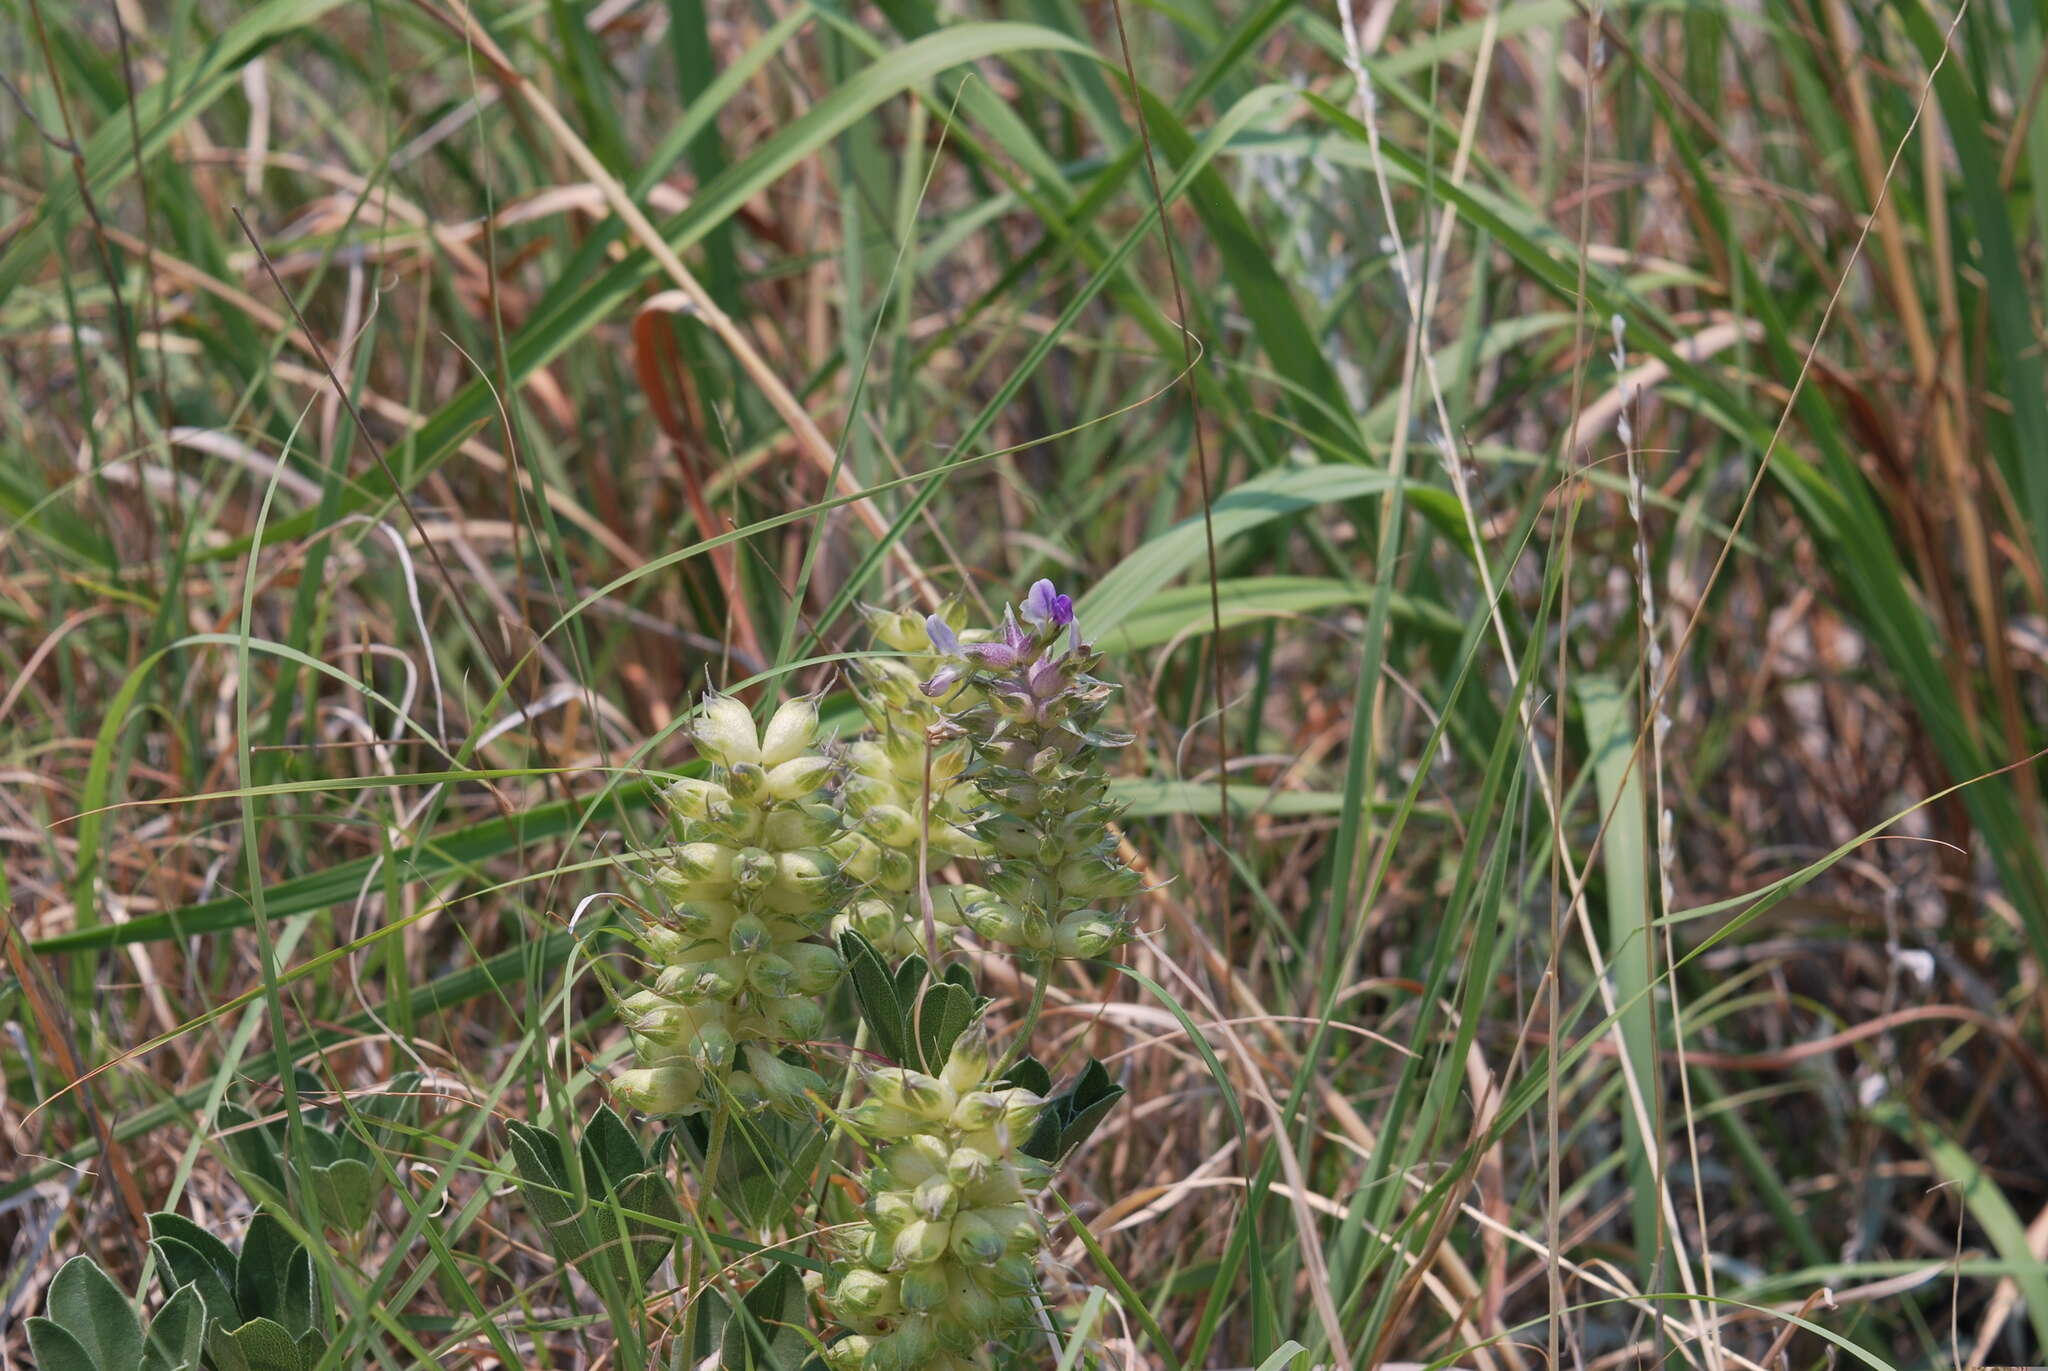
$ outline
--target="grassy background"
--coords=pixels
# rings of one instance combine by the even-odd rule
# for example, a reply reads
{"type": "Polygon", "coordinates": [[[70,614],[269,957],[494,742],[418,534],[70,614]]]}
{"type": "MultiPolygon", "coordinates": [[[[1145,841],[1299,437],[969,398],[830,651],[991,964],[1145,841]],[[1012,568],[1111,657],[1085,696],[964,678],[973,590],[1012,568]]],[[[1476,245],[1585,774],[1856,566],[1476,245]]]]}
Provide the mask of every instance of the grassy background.
{"type": "MultiPolygon", "coordinates": [[[[704,681],[808,690],[864,642],[853,607],[961,590],[985,606],[1057,577],[1124,682],[1129,839],[1157,877],[1126,973],[1084,968],[1052,992],[1046,1056],[1107,1059],[1132,1096],[1059,1179],[1052,1340],[1005,1356],[1161,1367],[1452,1365],[1930,1366],[2048,1360],[2048,1068],[2041,1059],[2048,878],[2039,765],[2048,706],[2048,434],[2038,316],[2048,165],[2042,15],[2021,3],[1367,4],[823,3],[0,0],[0,866],[10,908],[0,1111],[0,1354],[25,1365],[20,1323],[61,1258],[82,1251],[139,1276],[143,1211],[174,1207],[231,1231],[249,1209],[220,1108],[279,1109],[303,1065],[334,1116],[405,1069],[424,1072],[421,1121],[384,1147],[379,1216],[323,1246],[334,1366],[675,1364],[673,1280],[625,1319],[558,1263],[506,1183],[503,1119],[583,1116],[622,1045],[595,970],[623,857],[652,831],[645,772],[685,763],[676,717],[704,681]]],[[[1012,1014],[1016,972],[987,958],[976,969],[1012,1014]]]]}

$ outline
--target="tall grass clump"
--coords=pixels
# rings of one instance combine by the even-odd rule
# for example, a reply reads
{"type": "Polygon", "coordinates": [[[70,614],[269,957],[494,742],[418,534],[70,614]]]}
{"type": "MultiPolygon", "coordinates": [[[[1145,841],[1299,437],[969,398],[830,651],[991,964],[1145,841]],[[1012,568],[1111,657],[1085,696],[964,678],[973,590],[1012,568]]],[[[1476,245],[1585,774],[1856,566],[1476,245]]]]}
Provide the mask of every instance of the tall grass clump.
{"type": "Polygon", "coordinates": [[[2048,953],[2048,426],[2040,343],[2048,151],[2041,16],[2012,3],[1600,4],[707,4],[700,0],[0,4],[0,1275],[0,1369],[298,1371],[440,1367],[1302,1371],[2025,1366],[2048,1356],[2048,1086],[2040,987],[2048,953]]]}

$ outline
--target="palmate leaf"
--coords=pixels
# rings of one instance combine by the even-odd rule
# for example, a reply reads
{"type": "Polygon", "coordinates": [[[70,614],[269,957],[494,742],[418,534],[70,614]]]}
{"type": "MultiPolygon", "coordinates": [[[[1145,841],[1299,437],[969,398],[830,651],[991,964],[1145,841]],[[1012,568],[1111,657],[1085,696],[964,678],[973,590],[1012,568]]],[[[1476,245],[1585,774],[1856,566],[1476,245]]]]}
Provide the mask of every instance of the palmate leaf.
{"type": "Polygon", "coordinates": [[[958,963],[948,968],[940,980],[931,983],[926,959],[913,953],[891,972],[873,945],[855,931],[841,934],[840,950],[847,963],[859,1010],[880,1052],[892,1062],[931,1072],[942,1067],[954,1042],[988,1001],[976,993],[970,972],[958,963]]]}
{"type": "Polygon", "coordinates": [[[235,1293],[237,1306],[245,1319],[272,1319],[296,1338],[313,1329],[319,1316],[310,1255],[275,1216],[261,1211],[253,1219],[237,1256],[235,1293]]]}
{"type": "Polygon", "coordinates": [[[801,1371],[810,1357],[810,1343],[804,1332],[809,1323],[806,1294],[799,1274],[789,1266],[777,1266],[750,1290],[725,1322],[720,1357],[721,1371],[801,1371]]]}
{"type": "Polygon", "coordinates": [[[129,1296],[89,1257],[79,1256],[67,1261],[52,1281],[46,1301],[48,1315],[77,1341],[96,1365],[108,1371],[123,1371],[139,1362],[142,1345],[142,1327],[129,1296]]]}
{"type": "MultiPolygon", "coordinates": [[[[1091,1059],[1071,1088],[1049,1099],[1022,1151],[1049,1164],[1056,1164],[1088,1138],[1117,1101],[1126,1093],[1124,1087],[1112,1081],[1100,1061],[1091,1059]]],[[[1033,1062],[1038,1079],[1044,1079],[1044,1069],[1033,1062]]]]}
{"type": "Polygon", "coordinates": [[[91,1257],[80,1255],[69,1260],[52,1281],[46,1300],[46,1314],[26,1320],[35,1365],[48,1371],[198,1371],[207,1309],[197,1287],[189,1284],[177,1288],[146,1332],[134,1302],[91,1257]]]}
{"type": "Polygon", "coordinates": [[[147,1331],[141,1371],[197,1371],[201,1363],[209,1312],[197,1286],[185,1285],[178,1288],[158,1311],[147,1331]]]}
{"type": "Polygon", "coordinates": [[[562,1260],[580,1267],[596,1284],[608,1279],[622,1290],[641,1288],[671,1252],[684,1220],[671,1180],[658,1168],[652,1167],[627,1126],[607,1107],[598,1108],[578,1145],[583,1174],[583,1202],[558,1138],[552,1132],[516,1120],[507,1125],[519,1192],[547,1230],[562,1260]]]}
{"type": "Polygon", "coordinates": [[[61,1325],[46,1317],[33,1316],[26,1321],[30,1347],[38,1367],[46,1371],[105,1371],[86,1349],[84,1345],[61,1325]]]}
{"type": "Polygon", "coordinates": [[[230,1330],[217,1323],[208,1341],[209,1353],[219,1371],[310,1371],[319,1361],[324,1345],[317,1333],[309,1332],[295,1336],[280,1323],[266,1318],[257,1318],[230,1330]]]}

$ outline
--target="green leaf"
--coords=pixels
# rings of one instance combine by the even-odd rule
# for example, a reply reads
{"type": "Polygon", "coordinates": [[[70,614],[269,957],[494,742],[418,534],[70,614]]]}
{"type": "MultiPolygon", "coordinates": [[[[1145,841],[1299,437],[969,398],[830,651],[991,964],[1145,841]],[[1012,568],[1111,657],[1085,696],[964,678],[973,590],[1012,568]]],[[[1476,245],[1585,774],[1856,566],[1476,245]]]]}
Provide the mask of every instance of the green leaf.
{"type": "MultiPolygon", "coordinates": [[[[1209,520],[1217,545],[1269,522],[1336,501],[1386,493],[1395,483],[1387,471],[1361,466],[1323,464],[1263,473],[1223,494],[1212,503],[1209,520]]],[[[1196,514],[1135,549],[1097,583],[1076,606],[1076,617],[1090,637],[1100,639],[1119,627],[1172,580],[1205,558],[1208,534],[1203,517],[1196,514]]]]}
{"type": "Polygon", "coordinates": [[[555,1134],[515,1119],[507,1124],[510,1146],[520,1187],[530,1209],[538,1216],[563,1260],[574,1263],[588,1253],[596,1242],[585,1214],[575,1203],[575,1187],[555,1134]]]}
{"type": "Polygon", "coordinates": [[[304,1343],[281,1324],[268,1318],[256,1318],[230,1331],[218,1328],[209,1342],[209,1350],[222,1371],[309,1371],[313,1363],[306,1360],[304,1343]]]}
{"type": "Polygon", "coordinates": [[[234,1294],[232,1267],[224,1278],[201,1252],[179,1237],[159,1237],[152,1244],[160,1262],[173,1279],[165,1282],[181,1288],[196,1289],[211,1319],[230,1323],[239,1322],[241,1315],[234,1294]]]}
{"type": "Polygon", "coordinates": [[[27,1321],[29,1344],[39,1371],[114,1371],[114,1368],[103,1368],[94,1361],[83,1345],[60,1325],[43,1316],[32,1316],[27,1321]]]}
{"type": "Polygon", "coordinates": [[[1048,1101],[1022,1150],[1028,1155],[1050,1164],[1058,1162],[1087,1139],[1112,1107],[1126,1093],[1124,1087],[1113,1082],[1100,1061],[1091,1059],[1071,1088],[1048,1101]]]}
{"type": "Polygon", "coordinates": [[[142,1344],[142,1327],[129,1297],[91,1258],[81,1255],[67,1261],[51,1282],[46,1301],[47,1313],[79,1342],[95,1363],[109,1371],[127,1371],[139,1362],[142,1344]]]}
{"type": "Polygon", "coordinates": [[[331,1227],[343,1231],[358,1231],[368,1224],[373,1212],[376,1193],[376,1178],[369,1165],[353,1158],[345,1158],[313,1170],[312,1180],[323,1220],[331,1227]]]}
{"type": "Polygon", "coordinates": [[[618,1207],[626,1214],[626,1226],[631,1245],[630,1265],[624,1252],[614,1252],[612,1258],[620,1284],[632,1283],[643,1289],[661,1263],[672,1251],[687,1220],[677,1200],[673,1181],[661,1170],[648,1170],[615,1183],[618,1207]]]}
{"type": "Polygon", "coordinates": [[[720,1361],[723,1371],[801,1371],[811,1347],[804,1331],[808,1324],[805,1295],[801,1279],[791,1267],[777,1266],[750,1290],[725,1326],[720,1361]]]}
{"type": "MultiPolygon", "coordinates": [[[[1370,605],[1375,591],[1371,585],[1309,576],[1260,576],[1221,580],[1214,586],[1223,628],[1275,618],[1305,615],[1334,607],[1370,605]]],[[[1211,632],[1213,623],[1209,584],[1204,581],[1159,592],[1149,597],[1116,628],[1107,632],[1090,631],[1096,645],[1112,653],[1136,651],[1185,638],[1198,638],[1211,632]]],[[[1396,623],[1455,643],[1464,625],[1438,603],[1396,593],[1389,595],[1389,618],[1396,623]]]]}
{"type": "Polygon", "coordinates": [[[280,1145],[279,1130],[275,1125],[259,1123],[255,1114],[240,1105],[230,1102],[221,1104],[218,1114],[221,1137],[235,1163],[281,1197],[290,1193],[281,1163],[284,1153],[280,1145]]]}
{"type": "Polygon", "coordinates": [[[923,1071],[935,1073],[943,1068],[955,1041],[973,1020],[979,1007],[976,996],[952,981],[943,981],[928,988],[920,1001],[916,1021],[918,1043],[923,1071]]]}
{"type": "Polygon", "coordinates": [[[312,1327],[317,1311],[313,1298],[310,1256],[275,1216],[260,1211],[251,1222],[235,1264],[235,1301],[242,1315],[249,1320],[270,1320],[287,1329],[294,1337],[312,1327]]]}
{"type": "Polygon", "coordinates": [[[159,1310],[149,1327],[142,1365],[143,1371],[199,1371],[208,1317],[208,1311],[198,1287],[190,1284],[179,1287],[159,1310]]]}
{"type": "Polygon", "coordinates": [[[910,1061],[910,1019],[897,993],[896,982],[872,945],[857,932],[848,931],[840,935],[840,949],[846,961],[860,1011],[880,1052],[892,1062],[902,1064],[910,1061]]]}
{"type": "Polygon", "coordinates": [[[594,1187],[598,1178],[606,1178],[616,1185],[648,1169],[649,1163],[633,1132],[609,1106],[600,1105],[585,1128],[580,1144],[587,1174],[594,1187]]]}
{"type": "Polygon", "coordinates": [[[1034,1056],[1026,1053],[1011,1067],[1003,1083],[1007,1087],[1020,1087],[1046,1098],[1051,1094],[1052,1084],[1050,1074],[1043,1064],[1034,1056]]]}
{"type": "Polygon", "coordinates": [[[1885,1100],[1870,1107],[1868,1116],[1922,1151],[1945,1181],[1956,1186],[1962,1202],[2001,1258],[2011,1265],[2011,1276],[2020,1291],[2038,1346],[2048,1346],[2048,1268],[2033,1255],[2025,1223],[1993,1176],[1960,1143],[1895,1101],[1885,1100]]]}

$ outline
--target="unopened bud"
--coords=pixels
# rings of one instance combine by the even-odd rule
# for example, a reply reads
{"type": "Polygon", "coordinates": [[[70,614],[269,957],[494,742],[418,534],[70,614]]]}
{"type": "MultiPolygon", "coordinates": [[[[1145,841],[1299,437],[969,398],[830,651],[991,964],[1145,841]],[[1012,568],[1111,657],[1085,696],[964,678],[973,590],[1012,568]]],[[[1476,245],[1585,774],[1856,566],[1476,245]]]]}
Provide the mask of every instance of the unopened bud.
{"type": "Polygon", "coordinates": [[[1102,859],[1089,858],[1067,862],[1059,868],[1058,875],[1062,891],[1086,899],[1123,899],[1135,894],[1142,888],[1142,878],[1134,869],[1102,859]]]}
{"type": "Polygon", "coordinates": [[[893,1311],[889,1308],[896,1303],[895,1282],[882,1273],[855,1267],[845,1273],[832,1296],[833,1305],[862,1318],[893,1311]]]}
{"type": "Polygon", "coordinates": [[[946,1253],[948,1242],[948,1224],[918,1219],[906,1225],[897,1235],[891,1249],[891,1266],[898,1269],[934,1262],[946,1253]]]}
{"type": "Polygon", "coordinates": [[[786,850],[823,845],[840,832],[839,813],[825,805],[786,805],[777,807],[764,822],[761,836],[763,845],[776,850],[786,850]]]}
{"type": "Polygon", "coordinates": [[[768,794],[779,800],[799,800],[817,790],[830,776],[832,765],[828,758],[815,754],[804,754],[775,766],[767,772],[765,788],[768,794]]]}
{"type": "Polygon", "coordinates": [[[736,956],[743,956],[763,951],[771,945],[772,939],[766,923],[755,914],[741,914],[732,920],[728,934],[729,951],[736,956]]]}
{"type": "Polygon", "coordinates": [[[759,761],[771,770],[805,753],[814,741],[818,722],[818,708],[816,698],[801,697],[785,701],[775,712],[761,736],[759,761]]]}
{"type": "Polygon", "coordinates": [[[948,1301],[951,1293],[946,1272],[940,1264],[935,1262],[929,1265],[911,1267],[901,1278],[899,1297],[905,1310],[915,1313],[930,1313],[943,1307],[948,1301]]]}
{"type": "Polygon", "coordinates": [[[1095,911],[1083,911],[1063,917],[1055,932],[1055,946],[1061,956],[1075,958],[1091,958],[1103,956],[1121,944],[1127,936],[1127,928],[1123,920],[1095,911]]]}
{"type": "Polygon", "coordinates": [[[780,997],[792,994],[795,987],[795,971],[786,959],[771,953],[760,953],[748,958],[746,976],[748,986],[763,996],[780,997]]]}
{"type": "Polygon", "coordinates": [[[707,694],[691,724],[691,732],[700,753],[712,762],[729,767],[739,763],[759,763],[761,759],[758,736],[750,713],[746,706],[731,696],[707,694]]]}
{"type": "Polygon", "coordinates": [[[631,1109],[650,1114],[668,1114],[694,1111],[702,1106],[699,1097],[702,1076],[693,1069],[677,1066],[666,1066],[661,1068],[628,1070],[612,1078],[611,1087],[614,1096],[631,1109]]]}

